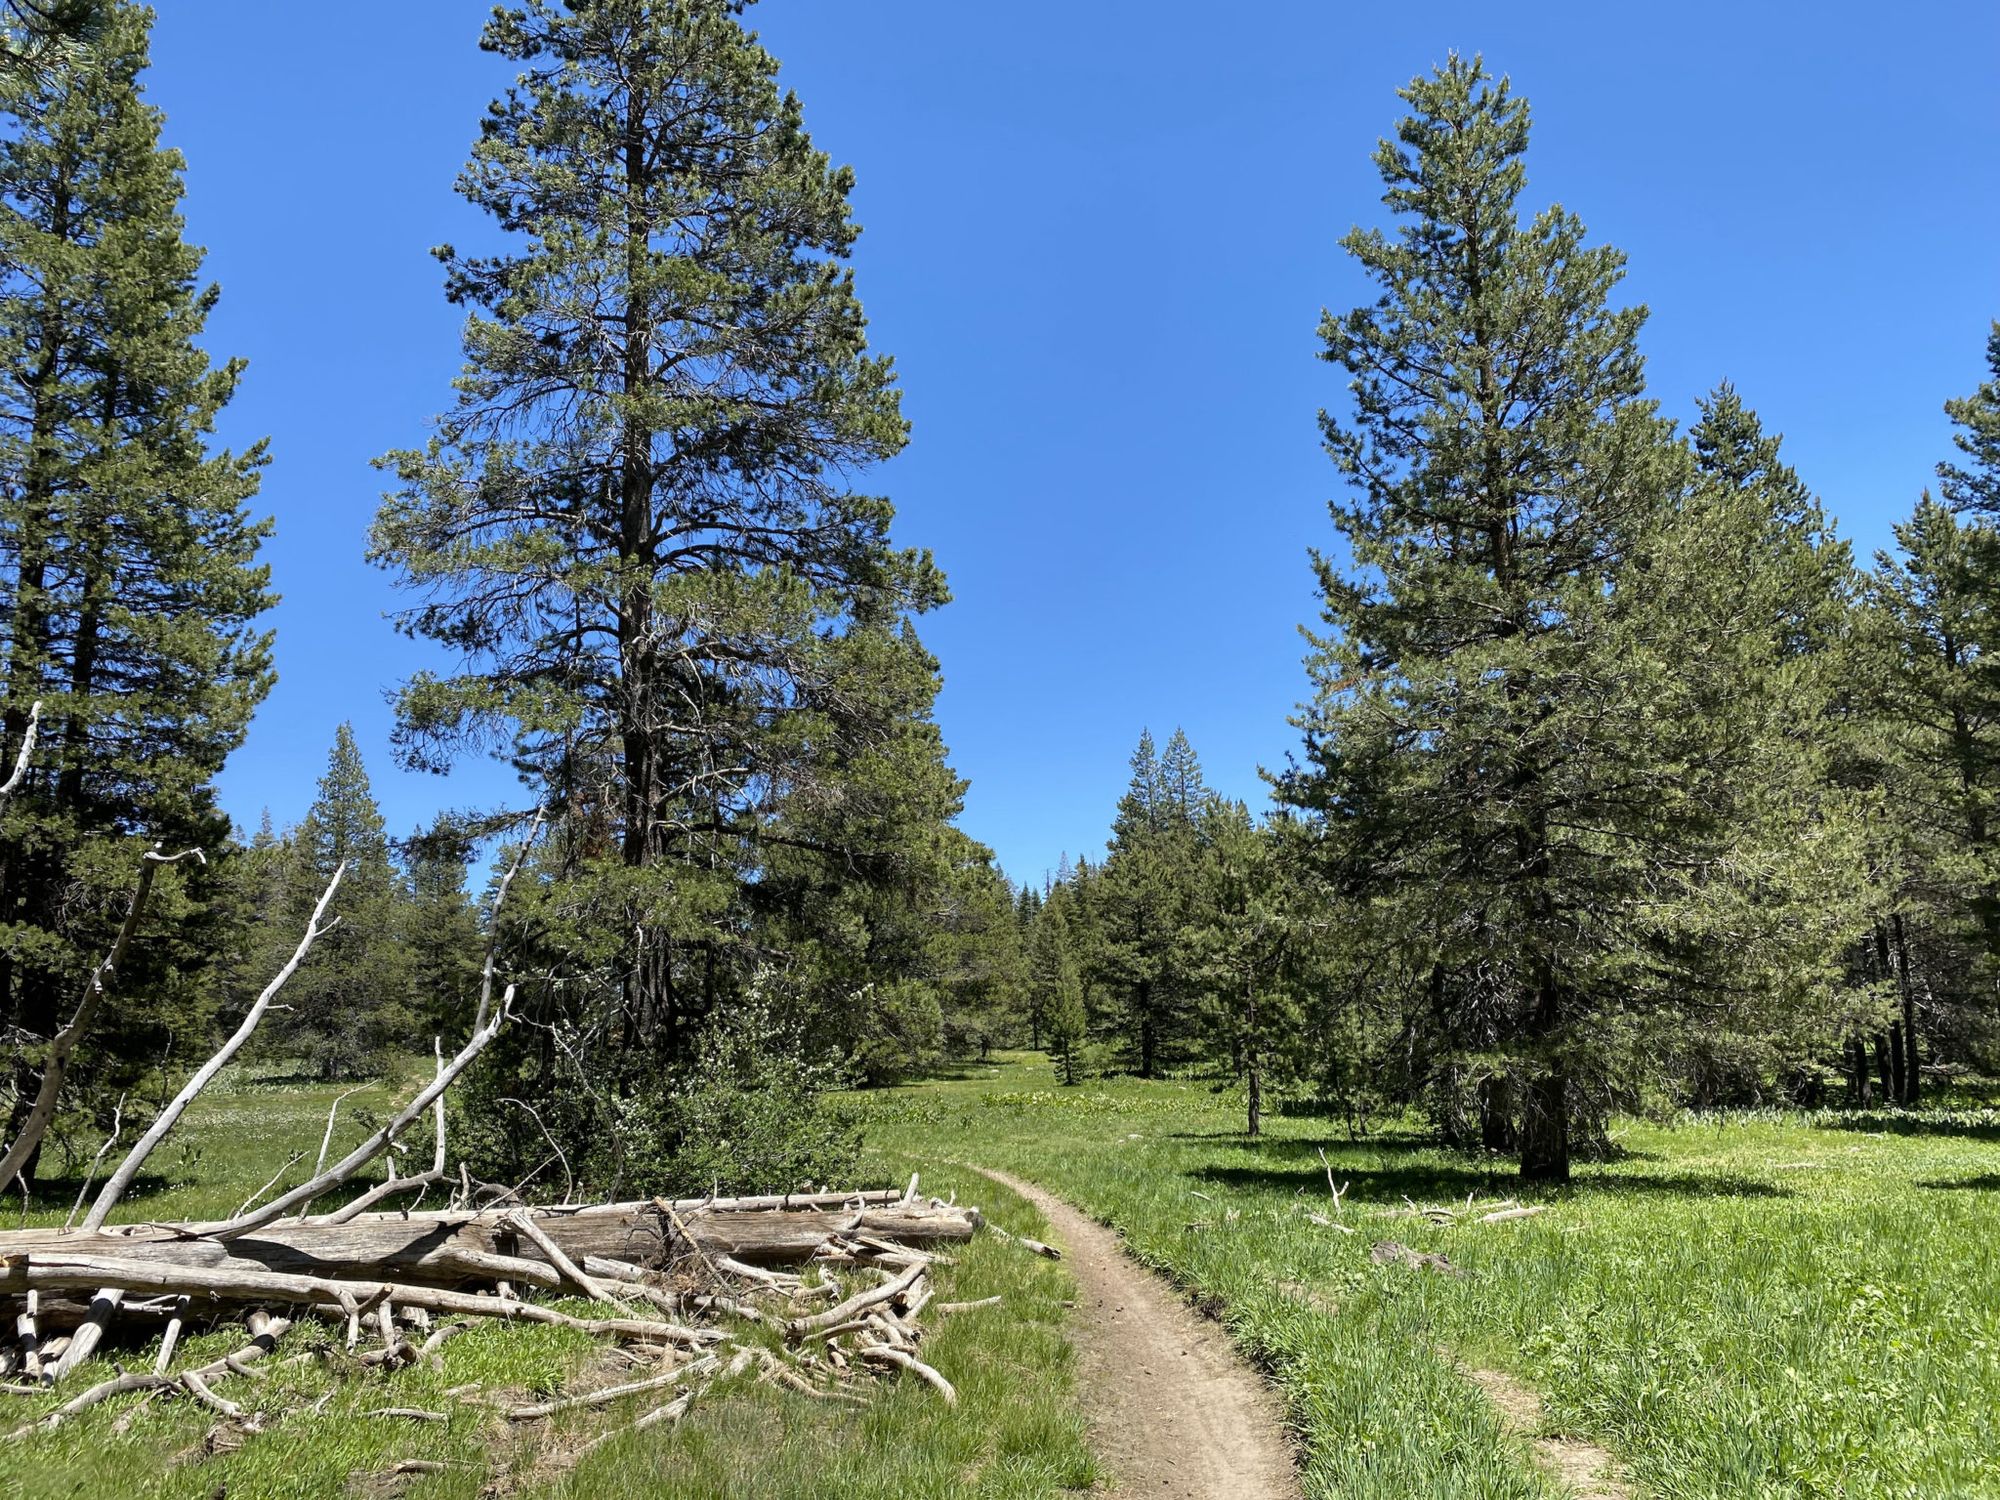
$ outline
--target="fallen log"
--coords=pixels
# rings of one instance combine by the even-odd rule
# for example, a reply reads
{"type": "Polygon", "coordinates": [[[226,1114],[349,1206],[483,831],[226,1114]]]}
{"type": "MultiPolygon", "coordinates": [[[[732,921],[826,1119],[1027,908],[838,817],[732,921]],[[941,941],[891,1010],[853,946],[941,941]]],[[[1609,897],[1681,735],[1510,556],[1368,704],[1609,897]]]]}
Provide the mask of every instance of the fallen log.
{"type": "MultiPolygon", "coordinates": [[[[685,1234],[676,1231],[650,1203],[628,1203],[567,1210],[442,1211],[430,1214],[366,1214],[338,1225],[324,1220],[273,1224],[228,1240],[206,1239],[201,1224],[120,1226],[92,1232],[45,1229],[0,1232],[0,1262],[39,1264],[52,1257],[65,1261],[105,1257],[134,1265],[227,1273],[273,1273],[329,1279],[390,1280],[437,1288],[504,1279],[518,1286],[557,1290],[568,1276],[520,1226],[521,1215],[575,1267],[590,1257],[658,1268],[686,1249],[752,1264],[801,1263],[835,1238],[862,1228],[905,1242],[969,1240],[975,1220],[963,1210],[891,1203],[853,1211],[832,1209],[695,1212],[682,1218],[685,1234]]],[[[177,1291],[187,1287],[157,1278],[141,1284],[177,1291]]],[[[15,1287],[0,1277],[0,1293],[15,1287]]]]}

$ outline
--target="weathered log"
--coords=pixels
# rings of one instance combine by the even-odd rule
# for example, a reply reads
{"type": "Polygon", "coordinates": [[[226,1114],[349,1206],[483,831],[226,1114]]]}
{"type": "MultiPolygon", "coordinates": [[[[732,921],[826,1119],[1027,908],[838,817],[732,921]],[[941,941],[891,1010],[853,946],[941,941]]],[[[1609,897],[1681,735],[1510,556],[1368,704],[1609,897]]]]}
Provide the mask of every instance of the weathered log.
{"type": "MultiPolygon", "coordinates": [[[[206,1238],[200,1224],[118,1226],[90,1233],[43,1229],[0,1232],[0,1259],[104,1257],[153,1265],[399,1281],[446,1287],[472,1280],[506,1279],[518,1285],[556,1289],[561,1277],[538,1246],[509,1227],[507,1212],[465,1210],[421,1215],[369,1214],[341,1224],[280,1222],[227,1241],[206,1238]]],[[[851,1212],[836,1210],[696,1213],[683,1219],[689,1237],[707,1253],[764,1264],[802,1261],[831,1239],[862,1226],[898,1240],[966,1240],[972,1235],[972,1219],[961,1210],[889,1205],[851,1212]]],[[[677,1241],[651,1204],[632,1203],[533,1213],[532,1223],[579,1266],[589,1257],[658,1265],[677,1241]]]]}
{"type": "Polygon", "coordinates": [[[145,1288],[225,1301],[337,1306],[351,1319],[391,1298],[405,1305],[477,1316],[512,1318],[575,1328],[592,1333],[651,1338],[670,1343],[699,1346],[726,1337],[718,1331],[693,1329],[656,1321],[629,1318],[579,1319],[549,1307],[499,1298],[389,1282],[347,1281],[227,1267],[205,1267],[94,1257],[50,1257],[44,1259],[14,1258],[0,1263],[0,1291],[15,1292],[48,1287],[73,1289],[111,1283],[130,1289],[145,1288]]]}

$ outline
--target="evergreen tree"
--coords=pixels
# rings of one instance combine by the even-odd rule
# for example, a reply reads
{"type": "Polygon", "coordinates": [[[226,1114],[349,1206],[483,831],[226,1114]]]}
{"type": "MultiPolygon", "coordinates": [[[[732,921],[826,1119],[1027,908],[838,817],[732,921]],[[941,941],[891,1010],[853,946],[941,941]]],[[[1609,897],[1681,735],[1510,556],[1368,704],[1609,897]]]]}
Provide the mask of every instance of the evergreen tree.
{"type": "Polygon", "coordinates": [[[1022,990],[1023,1016],[1029,1028],[1029,1045],[1031,1049],[1042,1050],[1043,1022],[1038,993],[1030,981],[1028,969],[1032,948],[1034,931],[1043,909],[1043,896],[1031,886],[1023,885],[1015,894],[1017,948],[1023,965],[1022,990]]]}
{"type": "Polygon", "coordinates": [[[1991,324],[1986,349],[1989,378],[1969,396],[1946,401],[1945,410],[1956,428],[1953,443],[1963,458],[1963,464],[1945,461],[1937,467],[1944,502],[1959,510],[1970,511],[1989,522],[2000,522],[2000,319],[1991,324]]]}
{"type": "Polygon", "coordinates": [[[349,724],[341,724],[313,805],[292,838],[283,932],[300,933],[335,869],[347,867],[330,910],[340,920],[286,987],[287,1010],[273,1035],[322,1078],[362,1075],[379,1066],[389,1048],[414,1040],[408,1006],[410,971],[404,943],[403,892],[391,863],[384,824],[349,724]]]}
{"type": "Polygon", "coordinates": [[[1275,835],[1257,826],[1244,803],[1213,797],[1203,806],[1201,875],[1184,937],[1195,972],[1208,989],[1211,1027],[1246,1087],[1247,1134],[1259,1136],[1273,1048],[1293,1024],[1292,1003],[1284,972],[1295,929],[1275,835]]]}
{"type": "Polygon", "coordinates": [[[1012,891],[1004,875],[993,865],[991,851],[960,834],[966,851],[945,890],[937,927],[937,966],[944,995],[944,1032],[947,1049],[974,1053],[983,1061],[993,1046],[1008,1044],[1028,1017],[1026,956],[1012,891]]]}
{"type": "Polygon", "coordinates": [[[97,41],[103,30],[107,7],[102,0],[0,0],[0,72],[31,72],[44,70],[74,59],[77,48],[97,41]]]}
{"type": "Polygon", "coordinates": [[[1351,574],[1316,555],[1326,630],[1308,663],[1318,694],[1303,716],[1306,763],[1281,780],[1281,795],[1322,824],[1330,866],[1369,906],[1453,1054],[1490,1045],[1513,1077],[1524,1176],[1566,1178],[1574,1117],[1601,1115],[1635,1007],[1659,996],[1662,936],[1648,903],[1663,851],[1678,844],[1699,787],[1675,771],[1654,709],[1672,643],[1625,565],[1666,522],[1686,469],[1644,392],[1636,338],[1644,312],[1609,305],[1624,262],[1617,250],[1586,245],[1582,223],[1557,207],[1520,219],[1529,111],[1480,61],[1455,57],[1402,92],[1412,111],[1375,155],[1398,231],[1356,230],[1342,243],[1383,289],[1380,299],[1321,323],[1327,358],[1350,372],[1353,421],[1322,415],[1327,447],[1359,498],[1333,511],[1354,560],[1351,574]]]}
{"type": "Polygon", "coordinates": [[[2000,796],[2000,674],[1993,651],[2000,595],[1987,585],[1995,539],[1984,523],[1962,519],[1926,493],[1907,522],[1895,527],[1896,553],[1878,553],[1867,614],[1869,739],[1858,774],[1884,798],[1871,845],[1871,864],[1884,896],[1861,967],[1894,991],[1895,1024],[1857,1015],[1848,1065],[1856,1095],[1873,1094],[1864,1050],[1872,1032],[1884,1056],[1903,1055],[1904,1067],[1890,1066],[1891,1092],[1903,1102],[1915,1103],[1921,1050],[1920,997],[1928,1001],[1936,1043],[1962,1055],[1990,1055],[1998,1021],[1990,1002],[1992,973],[2000,954],[2000,839],[1994,823],[2000,796]]]}
{"type": "MultiPolygon", "coordinates": [[[[269,638],[253,625],[272,600],[255,553],[269,527],[246,514],[265,455],[261,444],[241,454],[212,450],[210,434],[243,369],[236,360],[213,367],[198,343],[217,291],[200,283],[202,252],[182,239],[180,155],[159,145],[161,117],[141,96],[151,12],[118,0],[36,10],[87,24],[90,44],[53,49],[38,66],[0,68],[0,526],[0,751],[11,759],[36,699],[44,703],[42,736],[30,781],[0,822],[0,1026],[34,1039],[51,1035],[120,919],[140,852],[154,841],[219,850],[229,831],[209,785],[270,685],[269,638]]],[[[154,902],[158,933],[134,945],[115,1005],[80,1059],[75,1081],[121,1088],[163,1052],[168,1035],[188,1034],[216,942],[204,892],[220,873],[182,865],[162,877],[154,902]]],[[[18,1093],[37,1067],[32,1048],[15,1074],[18,1093]]]]}
{"type": "Polygon", "coordinates": [[[1087,1032],[1081,987],[1070,945],[1063,901],[1053,900],[1044,908],[1035,929],[1031,961],[1030,986],[1047,1035],[1049,1052],[1065,1086],[1080,1082],[1083,1050],[1087,1032]]]}
{"type": "Polygon", "coordinates": [[[462,851],[447,829],[438,829],[430,836],[419,836],[408,841],[408,897],[401,905],[402,942],[407,954],[410,990],[409,1012],[426,1034],[447,1038],[462,1036],[476,1009],[484,951],[479,915],[469,894],[462,851]]]}
{"type": "Polygon", "coordinates": [[[1196,1028],[1195,989],[1177,939],[1187,919],[1197,871],[1196,819],[1206,795],[1197,761],[1184,735],[1176,731],[1164,760],[1157,754],[1150,732],[1144,732],[1131,760],[1131,780],[1116,813],[1098,904],[1101,948],[1094,968],[1109,991],[1129,1057],[1141,1077],[1152,1078],[1180,1049],[1196,1028]]]}
{"type": "Polygon", "coordinates": [[[497,255],[442,253],[450,298],[470,309],[458,399],[430,447],[388,457],[403,486],[379,512],[371,552],[416,598],[404,628],[455,649],[463,670],[412,679],[399,697],[400,746],[411,763],[437,765],[500,743],[537,801],[558,816],[536,894],[548,904],[533,961],[554,979],[522,1002],[531,1019],[570,1026],[605,1049],[600,1078],[620,1094],[663,1088],[696,1029],[717,1024],[767,965],[770,1003],[804,1015],[808,1037],[854,1047],[870,1028],[857,1013],[901,984],[932,984],[919,922],[951,875],[945,828],[963,797],[930,716],[938,674],[909,621],[947,596],[929,555],[892,545],[890,502],[850,488],[852,475],[900,450],[907,437],[889,360],[870,353],[850,271],[852,175],[815,148],[772,60],[726,0],[537,0],[495,11],[482,41],[525,71],[488,115],[459,189],[511,236],[497,255]]]}

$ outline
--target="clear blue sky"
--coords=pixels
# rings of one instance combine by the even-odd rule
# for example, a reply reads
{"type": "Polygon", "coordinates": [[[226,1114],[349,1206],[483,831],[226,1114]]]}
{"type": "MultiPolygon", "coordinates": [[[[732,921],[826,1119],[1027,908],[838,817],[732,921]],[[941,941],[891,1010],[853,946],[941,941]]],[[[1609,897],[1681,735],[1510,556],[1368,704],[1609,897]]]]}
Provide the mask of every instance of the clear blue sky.
{"type": "MultiPolygon", "coordinates": [[[[1296,627],[1314,608],[1304,549],[1331,537],[1323,505],[1336,485],[1313,416],[1342,395],[1337,371],[1314,359],[1317,312],[1369,295],[1334,241],[1381,212],[1369,150],[1399,114],[1394,89],[1453,49],[1482,49],[1534,104],[1529,200],[1561,200],[1632,258],[1628,294],[1653,309],[1645,340],[1654,391],[1677,416],[1718,379],[1733,378],[1863,550],[1882,544],[1947,447],[1940,401],[1977,383],[1987,322],[2000,312],[2000,5],[1341,5],[1291,0],[1244,8],[1170,0],[766,0],[752,11],[822,146],[858,171],[859,285],[878,347],[898,358],[915,439],[879,482],[898,501],[900,537],[936,550],[958,600],[924,627],[947,677],[939,714],[956,765],[973,783],[964,822],[1017,877],[1036,879],[1065,850],[1099,851],[1139,728],[1185,726],[1217,785],[1250,797],[1293,740],[1285,718],[1304,687],[1296,627]]],[[[279,683],[223,777],[225,804],[242,823],[301,815],[339,719],[353,718],[393,831],[513,793],[504,770],[422,777],[393,768],[384,691],[423,659],[382,620],[392,593],[360,555],[379,486],[370,456],[421,439],[457,367],[457,325],[426,247],[481,232],[449,186],[504,66],[476,50],[479,0],[303,5],[255,0],[159,0],[151,92],[189,161],[188,220],[224,290],[209,344],[251,360],[226,436],[274,440],[263,505],[274,514],[279,683]]]]}

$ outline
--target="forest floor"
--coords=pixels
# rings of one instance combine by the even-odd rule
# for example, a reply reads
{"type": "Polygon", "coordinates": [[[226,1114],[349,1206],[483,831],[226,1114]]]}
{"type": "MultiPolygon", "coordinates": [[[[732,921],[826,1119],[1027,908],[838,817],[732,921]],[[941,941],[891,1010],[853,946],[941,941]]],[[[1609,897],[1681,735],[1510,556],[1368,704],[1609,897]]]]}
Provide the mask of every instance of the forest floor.
{"type": "Polygon", "coordinates": [[[1653,1499],[2000,1496],[2000,1113],[1988,1107],[1841,1115],[1774,1110],[1617,1127],[1614,1160],[1580,1165],[1569,1187],[1524,1193],[1508,1167],[1395,1129],[1354,1141],[1334,1120],[1278,1116],[1258,1141],[1244,1136],[1240,1094],[1205,1083],[1103,1079],[1064,1089],[1039,1057],[1007,1056],[938,1081],[866,1096],[872,1142],[1000,1169],[1038,1185],[1117,1230],[1130,1250],[1218,1320],[1281,1393],[1308,1497],[1649,1497],[1653,1499]],[[1485,1224],[1463,1207],[1513,1197],[1541,1212],[1485,1224]],[[1381,1248],[1389,1243],[1448,1260],[1449,1273],[1381,1248]],[[1411,1209],[1456,1207],[1452,1223],[1434,1223],[1411,1209]],[[1327,1172],[1344,1191],[1336,1212],[1327,1172]]]}
{"type": "MultiPolygon", "coordinates": [[[[319,1329],[295,1329],[280,1352],[326,1351],[273,1370],[247,1397],[271,1416],[255,1434],[227,1431],[191,1404],[121,1397],[51,1432],[0,1444],[0,1492],[10,1496],[369,1497],[633,1496],[1050,1500],[1098,1485],[1120,1495],[1164,1494],[1103,1415],[1107,1384],[1157,1395],[1149,1365],[1197,1357],[1092,1346],[1129,1284],[1097,1279],[1131,1269],[1069,1204],[1145,1263],[1269,1379],[1306,1497],[1851,1500],[2000,1494],[2000,1114],[1989,1108],[1841,1116],[1770,1112],[1618,1128],[1615,1160],[1582,1166],[1568,1188],[1524,1194],[1503,1165],[1392,1130],[1353,1141],[1336,1121],[1278,1116],[1257,1141],[1243,1136],[1240,1096],[1207,1083],[1104,1079],[1062,1089],[1040,1056],[1011,1054],[924,1084],[854,1096],[871,1139],[859,1180],[897,1183],[921,1168],[925,1190],[980,1204],[1000,1226],[1083,1250],[1056,1264],[980,1235],[941,1274],[940,1298],[1005,1297],[1004,1305],[943,1320],[925,1348],[962,1394],[955,1410],[915,1383],[885,1384],[867,1409],[842,1409],[745,1381],[705,1396],[679,1428],[618,1438],[574,1460],[581,1438],[634,1416],[612,1410],[542,1434],[508,1431],[466,1387],[552,1394],[595,1378],[599,1346],[563,1329],[487,1326],[444,1346],[435,1362],[387,1375],[350,1368],[319,1329]],[[1410,1209],[1462,1205],[1515,1196],[1541,1213],[1497,1222],[1434,1223],[1410,1209]],[[365,1413],[389,1405],[440,1408],[450,1420],[420,1429],[365,1413]],[[397,1459],[443,1460],[443,1473],[381,1478],[397,1459]],[[976,1169],[1012,1174],[1049,1212],[976,1169]],[[1457,1275],[1408,1262],[1441,1254],[1457,1275]]],[[[120,1217],[226,1215],[319,1136],[336,1089],[236,1072],[203,1098],[120,1217]]],[[[335,1147],[376,1123],[392,1095],[383,1087],[344,1102],[335,1147]]],[[[49,1183],[30,1223],[60,1223],[78,1184],[49,1183]]],[[[1191,1350],[1207,1332],[1178,1332],[1172,1289],[1144,1316],[1191,1350]]],[[[55,1399],[0,1397],[0,1424],[26,1423],[55,1399]]],[[[219,1357],[242,1338],[225,1330],[196,1345],[219,1357]]],[[[105,1356],[144,1369],[151,1355],[127,1345],[105,1356]]]]}

